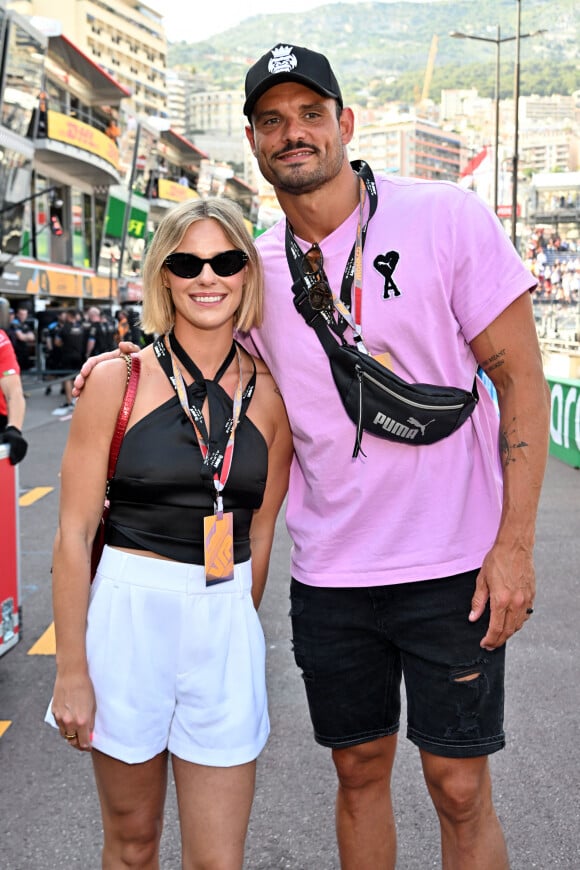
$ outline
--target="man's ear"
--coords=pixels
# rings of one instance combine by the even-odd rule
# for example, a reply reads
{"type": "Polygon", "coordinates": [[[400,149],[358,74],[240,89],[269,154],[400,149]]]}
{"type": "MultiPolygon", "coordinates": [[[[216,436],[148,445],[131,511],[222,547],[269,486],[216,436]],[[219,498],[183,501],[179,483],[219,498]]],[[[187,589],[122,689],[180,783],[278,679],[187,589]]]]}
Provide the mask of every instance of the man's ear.
{"type": "Polygon", "coordinates": [[[253,128],[250,124],[245,127],[246,136],[250,145],[253,155],[256,156],[255,141],[253,128]]]}
{"type": "Polygon", "coordinates": [[[343,145],[349,144],[354,134],[354,113],[350,107],[344,107],[340,116],[339,123],[343,145]]]}

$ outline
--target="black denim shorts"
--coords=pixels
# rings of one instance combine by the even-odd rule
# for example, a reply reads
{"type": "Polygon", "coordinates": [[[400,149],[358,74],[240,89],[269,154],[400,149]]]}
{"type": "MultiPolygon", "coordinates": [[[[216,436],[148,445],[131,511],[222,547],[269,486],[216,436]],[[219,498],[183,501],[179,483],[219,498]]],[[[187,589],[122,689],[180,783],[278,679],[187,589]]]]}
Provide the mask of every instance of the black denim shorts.
{"type": "Polygon", "coordinates": [[[315,738],[322,745],[340,749],[393,734],[399,730],[401,676],[405,682],[408,738],[419,747],[435,755],[450,757],[473,757],[491,754],[505,746],[503,727],[505,647],[489,652],[479,647],[489,621],[489,608],[475,624],[467,621],[478,570],[446,578],[380,587],[346,588],[318,588],[291,581],[291,612],[295,661],[303,673],[315,738]]]}

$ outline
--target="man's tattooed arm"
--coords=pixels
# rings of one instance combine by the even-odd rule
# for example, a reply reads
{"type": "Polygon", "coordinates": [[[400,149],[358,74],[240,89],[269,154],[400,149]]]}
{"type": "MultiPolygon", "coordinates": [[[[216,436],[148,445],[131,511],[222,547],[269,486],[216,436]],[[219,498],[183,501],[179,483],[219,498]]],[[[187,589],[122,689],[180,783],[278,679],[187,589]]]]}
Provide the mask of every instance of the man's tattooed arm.
{"type": "Polygon", "coordinates": [[[489,375],[490,372],[504,365],[505,361],[506,350],[503,349],[495,353],[481,364],[481,366],[485,373],[489,375]]]}
{"type": "Polygon", "coordinates": [[[507,427],[500,429],[500,448],[502,463],[504,467],[510,463],[516,461],[515,450],[519,448],[528,447],[528,442],[514,438],[516,431],[516,418],[512,417],[512,429],[508,431],[507,427]]]}

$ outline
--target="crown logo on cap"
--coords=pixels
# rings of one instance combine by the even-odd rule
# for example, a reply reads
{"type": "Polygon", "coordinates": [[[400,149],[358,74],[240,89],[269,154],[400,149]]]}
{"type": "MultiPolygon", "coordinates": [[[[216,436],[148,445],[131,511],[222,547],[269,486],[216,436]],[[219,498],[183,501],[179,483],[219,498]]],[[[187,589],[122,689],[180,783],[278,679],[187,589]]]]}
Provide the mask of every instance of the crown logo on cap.
{"type": "Polygon", "coordinates": [[[281,45],[271,50],[272,56],[268,63],[268,73],[273,74],[292,71],[297,65],[297,61],[296,57],[293,53],[293,46],[281,45]]]}

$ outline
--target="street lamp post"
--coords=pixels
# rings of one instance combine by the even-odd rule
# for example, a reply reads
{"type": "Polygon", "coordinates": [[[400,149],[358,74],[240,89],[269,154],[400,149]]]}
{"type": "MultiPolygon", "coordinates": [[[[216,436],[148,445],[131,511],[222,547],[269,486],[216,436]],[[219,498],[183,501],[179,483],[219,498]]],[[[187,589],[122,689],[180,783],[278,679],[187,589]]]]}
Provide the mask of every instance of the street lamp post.
{"type": "Polygon", "coordinates": [[[511,239],[512,243],[516,248],[517,240],[517,216],[518,194],[518,174],[519,152],[519,106],[520,84],[520,41],[522,37],[520,32],[521,26],[521,0],[516,0],[517,6],[516,45],[514,73],[514,107],[515,111],[514,122],[514,149],[512,163],[512,200],[511,223],[511,239]]]}
{"type": "Polygon", "coordinates": [[[514,132],[514,155],[512,161],[513,180],[512,185],[512,227],[511,232],[512,244],[516,245],[518,147],[519,129],[520,54],[520,40],[545,33],[545,29],[537,30],[529,33],[521,34],[520,30],[521,16],[521,0],[517,0],[518,5],[517,28],[515,36],[501,37],[499,24],[496,26],[496,38],[469,34],[452,30],[449,35],[454,38],[468,39],[490,43],[496,45],[495,84],[495,133],[494,156],[494,210],[497,215],[498,207],[498,173],[499,129],[500,84],[500,47],[502,43],[516,41],[516,57],[514,77],[514,99],[515,103],[514,132]]]}
{"type": "Polygon", "coordinates": [[[496,45],[495,84],[495,91],[494,95],[495,107],[495,125],[494,148],[494,164],[493,207],[494,211],[497,215],[498,207],[499,153],[499,119],[500,97],[500,47],[502,43],[516,40],[516,36],[501,37],[500,32],[500,26],[496,25],[496,38],[469,34],[452,30],[449,35],[454,38],[464,39],[468,39],[490,43],[496,45]]]}

